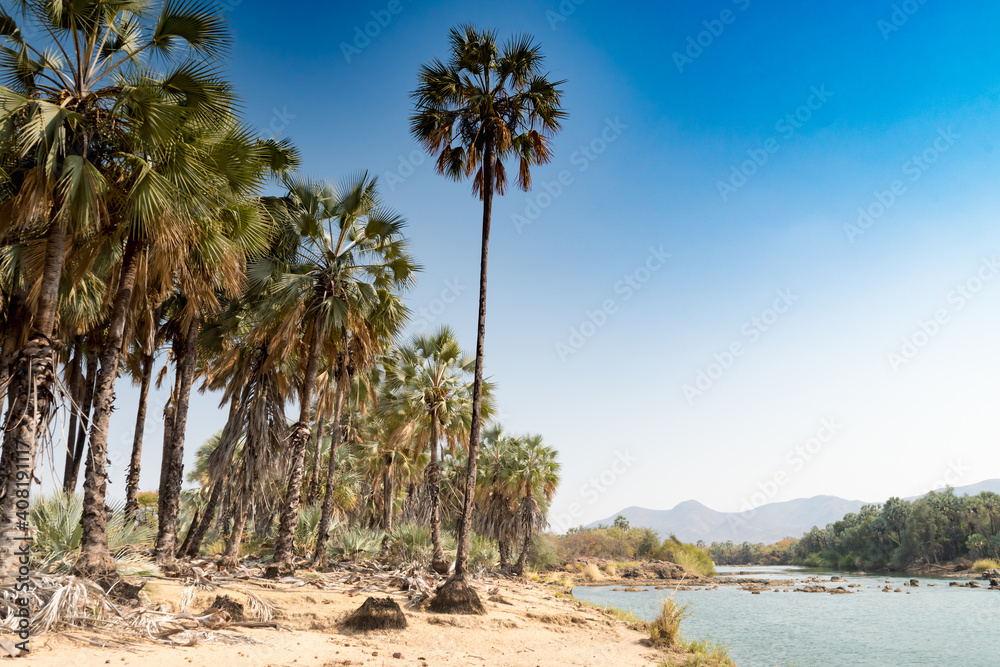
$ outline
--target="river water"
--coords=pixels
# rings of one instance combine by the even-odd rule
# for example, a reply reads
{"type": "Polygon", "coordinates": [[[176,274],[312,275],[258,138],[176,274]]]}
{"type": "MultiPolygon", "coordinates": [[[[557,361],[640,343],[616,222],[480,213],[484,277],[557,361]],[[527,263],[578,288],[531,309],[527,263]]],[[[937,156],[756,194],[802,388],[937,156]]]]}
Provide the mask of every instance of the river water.
{"type": "MultiPolygon", "coordinates": [[[[920,578],[920,587],[903,587],[910,577],[883,575],[862,576],[786,567],[717,568],[721,576],[732,576],[737,572],[751,572],[754,578],[803,580],[813,576],[828,580],[821,585],[832,587],[860,584],[852,595],[765,591],[756,595],[732,585],[712,590],[676,591],[676,601],[689,604],[690,617],[681,624],[683,637],[711,640],[731,646],[731,657],[739,667],[892,667],[911,666],[1000,667],[1000,591],[983,589],[949,587],[950,580],[920,578]],[[829,583],[831,575],[843,576],[847,582],[829,583]],[[904,592],[881,592],[886,585],[904,592]]],[[[648,621],[658,615],[660,603],[672,590],[633,592],[612,591],[610,587],[576,587],[573,594],[581,600],[630,610],[648,621]]]]}

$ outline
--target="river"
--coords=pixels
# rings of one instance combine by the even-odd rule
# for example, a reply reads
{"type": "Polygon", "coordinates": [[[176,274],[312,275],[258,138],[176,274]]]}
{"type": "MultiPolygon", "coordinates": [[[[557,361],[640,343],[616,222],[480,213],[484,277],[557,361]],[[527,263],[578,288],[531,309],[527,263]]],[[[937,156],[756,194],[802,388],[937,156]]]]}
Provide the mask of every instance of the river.
{"type": "MultiPolygon", "coordinates": [[[[691,616],[681,624],[682,636],[729,644],[733,661],[740,667],[875,667],[928,666],[997,667],[1000,663],[1000,591],[950,587],[951,580],[920,578],[920,587],[904,587],[910,576],[874,575],[863,576],[787,567],[717,568],[721,576],[732,576],[737,572],[752,572],[754,578],[802,580],[813,576],[828,580],[823,585],[833,587],[858,584],[852,595],[819,593],[765,591],[756,595],[735,586],[675,592],[677,602],[688,603],[691,616]],[[828,583],[832,575],[842,576],[847,582],[828,583]],[[881,592],[886,585],[904,592],[881,592]]],[[[651,589],[640,592],[611,591],[611,587],[575,587],[574,594],[580,600],[632,610],[636,615],[649,621],[658,614],[661,599],[673,591],[651,589]]]]}

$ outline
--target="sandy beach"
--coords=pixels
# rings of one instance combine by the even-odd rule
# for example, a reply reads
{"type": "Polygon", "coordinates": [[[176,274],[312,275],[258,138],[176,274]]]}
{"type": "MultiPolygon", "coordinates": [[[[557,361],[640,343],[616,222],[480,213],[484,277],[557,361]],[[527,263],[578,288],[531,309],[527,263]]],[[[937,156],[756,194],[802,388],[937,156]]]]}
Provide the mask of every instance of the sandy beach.
{"type": "MultiPolygon", "coordinates": [[[[106,642],[110,636],[78,631],[48,634],[32,639],[30,664],[37,667],[94,667],[100,665],[161,665],[165,667],[196,665],[298,666],[357,665],[508,665],[512,666],[583,665],[663,665],[667,656],[640,643],[645,634],[571,598],[557,596],[549,585],[488,579],[474,582],[487,608],[487,616],[438,615],[406,606],[405,593],[390,594],[403,607],[409,628],[400,631],[356,633],[338,628],[338,621],[363,603],[368,594],[281,585],[273,589],[247,585],[278,608],[274,619],[282,628],[221,628],[215,631],[200,630],[171,637],[178,644],[194,641],[192,646],[167,645],[157,640],[113,634],[114,640],[129,642],[101,647],[88,642],[106,642]],[[500,595],[488,596],[488,591],[498,588],[500,595]]],[[[185,586],[181,581],[151,580],[145,591],[151,603],[178,608],[185,586]]],[[[206,609],[219,591],[199,592],[190,605],[191,611],[206,609]]],[[[238,592],[222,591],[239,601],[246,598],[238,592]]]]}

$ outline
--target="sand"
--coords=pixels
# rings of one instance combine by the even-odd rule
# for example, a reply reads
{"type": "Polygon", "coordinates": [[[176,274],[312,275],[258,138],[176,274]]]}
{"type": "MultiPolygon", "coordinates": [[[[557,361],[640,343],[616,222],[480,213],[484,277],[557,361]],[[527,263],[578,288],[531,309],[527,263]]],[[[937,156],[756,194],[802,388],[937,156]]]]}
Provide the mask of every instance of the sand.
{"type": "MultiPolygon", "coordinates": [[[[405,607],[405,593],[391,595],[402,605],[409,625],[405,630],[355,634],[337,628],[339,619],[362,604],[368,595],[284,586],[272,590],[254,587],[254,591],[280,607],[276,621],[283,626],[281,630],[266,628],[227,628],[223,632],[252,640],[256,643],[227,643],[217,639],[204,639],[190,647],[176,647],[145,640],[128,647],[97,647],[55,632],[32,639],[32,653],[23,663],[38,667],[93,667],[104,665],[180,667],[242,665],[252,666],[413,665],[552,666],[573,665],[662,666],[666,656],[640,643],[644,634],[570,598],[557,597],[548,585],[502,579],[473,582],[487,608],[487,616],[463,616],[441,615],[405,607]],[[488,600],[487,590],[497,587],[508,604],[488,600]]],[[[175,580],[152,580],[146,589],[152,602],[177,605],[184,585],[175,580]]],[[[218,591],[199,593],[190,608],[199,611],[209,606],[218,591]]],[[[100,635],[72,630],[77,636],[100,640],[100,635]]],[[[239,600],[241,594],[223,590],[239,600]]]]}

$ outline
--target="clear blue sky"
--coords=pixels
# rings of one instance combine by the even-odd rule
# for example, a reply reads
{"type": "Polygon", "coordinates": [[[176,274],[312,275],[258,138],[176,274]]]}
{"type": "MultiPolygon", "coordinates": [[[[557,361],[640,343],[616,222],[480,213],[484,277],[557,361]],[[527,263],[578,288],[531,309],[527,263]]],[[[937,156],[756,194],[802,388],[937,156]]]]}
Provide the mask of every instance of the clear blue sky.
{"type": "MultiPolygon", "coordinates": [[[[720,510],[825,493],[867,500],[920,493],[947,480],[959,485],[998,476],[1000,278],[990,259],[1000,253],[1000,122],[1000,6],[987,1],[900,3],[874,1],[833,3],[748,0],[651,5],[638,8],[607,2],[459,2],[275,3],[230,0],[236,43],[230,68],[251,124],[290,136],[302,150],[306,173],[334,180],[361,168],[381,176],[389,202],[409,220],[414,252],[426,268],[410,302],[430,325],[452,324],[470,350],[474,344],[480,208],[467,187],[438,177],[408,135],[409,94],[420,63],[446,54],[447,29],[465,20],[509,34],[528,31],[542,43],[552,77],[567,79],[565,101],[571,115],[555,142],[553,163],[536,169],[532,194],[513,192],[495,202],[490,269],[486,372],[496,381],[507,430],[538,432],[560,450],[564,480],[553,509],[557,529],[601,518],[629,504],[665,509],[692,497],[720,510]]],[[[122,386],[112,425],[112,495],[121,496],[134,416],[135,391],[122,386]]],[[[224,423],[215,396],[197,397],[188,428],[188,454],[224,423]]],[[[160,453],[159,396],[152,404],[141,487],[156,488],[160,453]]]]}

